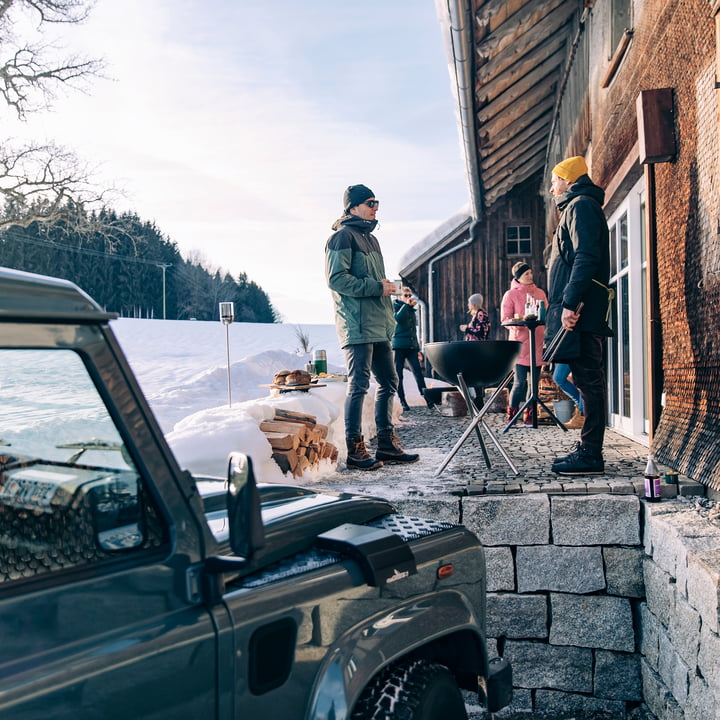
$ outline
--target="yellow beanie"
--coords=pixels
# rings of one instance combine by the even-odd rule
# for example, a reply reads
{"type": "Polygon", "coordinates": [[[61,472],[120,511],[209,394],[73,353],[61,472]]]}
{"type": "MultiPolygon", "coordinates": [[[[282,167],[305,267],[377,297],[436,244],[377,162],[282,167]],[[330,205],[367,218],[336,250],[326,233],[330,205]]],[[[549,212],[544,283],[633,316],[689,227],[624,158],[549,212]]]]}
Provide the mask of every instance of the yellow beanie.
{"type": "Polygon", "coordinates": [[[557,164],[552,170],[553,174],[571,183],[576,181],[581,175],[588,174],[588,168],[585,159],[581,156],[575,156],[566,159],[557,164]]]}

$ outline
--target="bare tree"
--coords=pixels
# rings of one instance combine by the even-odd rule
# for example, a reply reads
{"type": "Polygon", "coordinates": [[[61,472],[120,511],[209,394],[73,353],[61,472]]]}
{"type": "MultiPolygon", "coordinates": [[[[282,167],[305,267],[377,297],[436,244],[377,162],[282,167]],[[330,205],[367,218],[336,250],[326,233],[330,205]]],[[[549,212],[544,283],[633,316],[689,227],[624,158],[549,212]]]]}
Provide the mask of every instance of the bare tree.
{"type": "MultiPolygon", "coordinates": [[[[48,108],[59,91],[66,88],[79,89],[91,78],[100,75],[103,65],[101,61],[74,56],[57,58],[58,49],[50,42],[32,43],[18,36],[19,20],[34,19],[40,37],[44,37],[51,26],[61,23],[82,23],[86,18],[92,6],[91,0],[0,0],[0,101],[22,121],[30,114],[48,108]]],[[[34,221],[49,222],[56,220],[68,200],[78,205],[101,200],[103,195],[93,187],[88,168],[79,161],[75,153],[50,144],[27,144],[21,147],[13,146],[8,139],[0,137],[0,198],[5,199],[5,209],[0,219],[0,228],[9,224],[29,224],[34,221]]]]}

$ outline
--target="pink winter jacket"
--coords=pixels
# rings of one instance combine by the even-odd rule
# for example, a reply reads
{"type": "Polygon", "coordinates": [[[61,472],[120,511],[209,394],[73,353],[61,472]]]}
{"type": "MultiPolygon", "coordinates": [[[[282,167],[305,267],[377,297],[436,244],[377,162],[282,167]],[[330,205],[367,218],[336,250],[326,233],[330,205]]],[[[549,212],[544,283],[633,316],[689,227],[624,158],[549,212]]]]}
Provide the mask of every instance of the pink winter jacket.
{"type": "MultiPolygon", "coordinates": [[[[526,294],[530,294],[537,300],[542,300],[547,308],[548,302],[545,292],[534,284],[524,285],[513,279],[511,283],[511,289],[504,294],[501,305],[501,322],[511,321],[516,313],[524,317],[525,309],[526,294]]],[[[525,327],[508,327],[509,335],[508,339],[523,342],[520,354],[515,363],[530,367],[529,330],[525,327]]],[[[535,331],[535,364],[538,366],[542,365],[544,334],[544,326],[538,326],[535,331]]]]}

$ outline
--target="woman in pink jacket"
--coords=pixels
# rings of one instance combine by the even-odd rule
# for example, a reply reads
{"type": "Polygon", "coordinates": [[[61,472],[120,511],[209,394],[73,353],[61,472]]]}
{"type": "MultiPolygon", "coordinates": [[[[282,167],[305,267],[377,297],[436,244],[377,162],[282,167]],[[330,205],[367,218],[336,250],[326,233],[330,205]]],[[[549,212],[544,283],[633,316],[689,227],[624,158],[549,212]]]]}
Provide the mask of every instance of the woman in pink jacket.
{"type": "MultiPolygon", "coordinates": [[[[512,321],[517,315],[524,319],[527,296],[531,295],[534,301],[543,301],[547,308],[547,298],[545,292],[534,284],[533,271],[527,263],[520,261],[512,267],[513,278],[511,288],[503,296],[501,307],[502,322],[512,321]]],[[[510,394],[510,402],[507,411],[507,421],[511,420],[525,401],[528,393],[528,375],[530,368],[529,328],[516,326],[509,327],[509,340],[522,341],[521,351],[515,366],[514,381],[510,394]]],[[[535,365],[539,368],[542,364],[544,333],[544,326],[538,326],[535,330],[535,365]]],[[[526,425],[533,425],[532,407],[527,407],[523,420],[526,425]]]]}

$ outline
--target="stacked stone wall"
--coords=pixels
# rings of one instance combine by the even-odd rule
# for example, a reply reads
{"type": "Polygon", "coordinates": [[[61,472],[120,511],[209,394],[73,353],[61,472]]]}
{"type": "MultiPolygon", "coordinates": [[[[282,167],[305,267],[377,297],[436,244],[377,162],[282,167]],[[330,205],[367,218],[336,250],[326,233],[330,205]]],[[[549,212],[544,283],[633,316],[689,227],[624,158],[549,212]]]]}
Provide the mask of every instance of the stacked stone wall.
{"type": "Polygon", "coordinates": [[[490,646],[513,664],[515,692],[513,711],[554,718],[582,716],[624,719],[630,707],[642,701],[641,665],[635,623],[644,594],[640,526],[640,501],[635,495],[537,496],[497,496],[471,497],[463,499],[463,521],[485,544],[487,569],[487,633],[490,646]]]}

